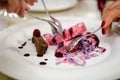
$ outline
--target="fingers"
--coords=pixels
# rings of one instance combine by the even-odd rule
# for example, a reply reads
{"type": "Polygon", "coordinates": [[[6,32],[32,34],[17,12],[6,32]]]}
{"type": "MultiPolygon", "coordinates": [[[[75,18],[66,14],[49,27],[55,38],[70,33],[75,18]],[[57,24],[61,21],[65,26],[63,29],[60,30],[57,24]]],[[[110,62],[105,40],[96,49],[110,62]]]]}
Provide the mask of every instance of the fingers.
{"type": "Polygon", "coordinates": [[[29,11],[30,9],[26,3],[24,2],[20,3],[23,4],[19,7],[21,8],[18,8],[18,12],[17,13],[20,17],[24,17],[24,15],[25,11],[29,11]]]}
{"type": "MultiPolygon", "coordinates": [[[[20,8],[21,2],[19,2],[20,0],[7,0],[7,4],[8,2],[7,7],[6,9],[8,13],[12,13],[13,12],[18,8],[20,8]]],[[[22,1],[24,0],[21,0],[22,1]]]]}
{"type": "Polygon", "coordinates": [[[21,17],[24,17],[24,8],[22,7],[17,14],[21,17]]]}
{"type": "Polygon", "coordinates": [[[112,9],[106,12],[106,13],[103,17],[103,21],[105,21],[105,25],[101,27],[103,27],[104,28],[109,26],[114,20],[120,16],[120,9],[116,8],[112,9]]]}
{"type": "Polygon", "coordinates": [[[112,24],[109,25],[109,26],[103,29],[102,30],[102,34],[104,35],[105,34],[109,34],[111,30],[112,26],[112,24]]]}
{"type": "Polygon", "coordinates": [[[102,27],[104,29],[104,33],[102,34],[106,34],[110,33],[111,29],[111,26],[112,22],[120,15],[117,13],[120,13],[117,9],[113,9],[115,10],[109,11],[109,13],[105,13],[108,15],[103,18],[104,24],[102,27]]]}
{"type": "Polygon", "coordinates": [[[7,9],[5,10],[9,13],[15,13],[19,15],[20,17],[24,17],[24,15],[25,11],[29,11],[30,9],[28,5],[28,4],[32,5],[39,0],[0,0],[0,9],[7,9]]]}
{"type": "Polygon", "coordinates": [[[22,7],[18,14],[20,17],[24,17],[25,13],[25,11],[29,11],[30,9],[27,5],[26,3],[24,6],[25,7],[22,7]]]}
{"type": "Polygon", "coordinates": [[[18,14],[21,9],[21,7],[17,7],[14,11],[14,13],[18,14]]]}
{"type": "Polygon", "coordinates": [[[110,8],[113,4],[114,3],[111,4],[107,6],[103,9],[102,18],[103,19],[106,17],[111,10],[110,8]]]}
{"type": "Polygon", "coordinates": [[[24,15],[25,11],[29,11],[30,9],[27,4],[24,0],[8,0],[9,5],[8,3],[7,7],[7,9],[6,7],[7,12],[11,13],[15,13],[19,15],[20,17],[24,17],[24,15]],[[14,5],[13,6],[13,4],[14,4],[14,5]]]}
{"type": "Polygon", "coordinates": [[[120,17],[119,17],[115,19],[114,18],[114,22],[120,22],[120,17]]]}
{"type": "Polygon", "coordinates": [[[28,4],[33,5],[35,5],[33,4],[39,0],[25,0],[28,4]]]}
{"type": "Polygon", "coordinates": [[[120,0],[117,0],[117,1],[113,3],[115,4],[110,7],[111,9],[115,7],[120,5],[120,0]]]}
{"type": "Polygon", "coordinates": [[[28,5],[26,4],[28,3],[32,5],[33,5],[34,2],[37,2],[37,0],[26,0],[27,2],[27,3],[23,0],[24,1],[20,0],[19,2],[19,6],[13,11],[16,13],[21,17],[25,17],[24,16],[25,11],[29,11],[30,9],[28,5]]]}
{"type": "Polygon", "coordinates": [[[104,25],[102,25],[103,30],[102,31],[103,34],[108,34],[111,30],[111,26],[112,22],[116,20],[120,15],[120,1],[118,6],[118,2],[117,4],[116,2],[106,7],[103,11],[102,19],[104,23],[104,25]]]}

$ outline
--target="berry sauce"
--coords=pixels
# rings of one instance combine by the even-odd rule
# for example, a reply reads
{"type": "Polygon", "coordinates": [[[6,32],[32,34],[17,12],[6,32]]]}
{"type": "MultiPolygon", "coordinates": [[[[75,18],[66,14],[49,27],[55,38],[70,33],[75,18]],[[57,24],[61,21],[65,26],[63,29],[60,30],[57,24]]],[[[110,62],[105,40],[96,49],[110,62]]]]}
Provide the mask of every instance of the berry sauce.
{"type": "Polygon", "coordinates": [[[21,46],[17,47],[20,49],[24,49],[23,48],[27,43],[28,42],[24,42],[21,46]]]}
{"type": "Polygon", "coordinates": [[[46,65],[48,63],[44,62],[40,62],[39,64],[42,65],[46,65]]]}
{"type": "Polygon", "coordinates": [[[43,59],[46,61],[48,61],[48,59],[43,59]]]}
{"type": "Polygon", "coordinates": [[[26,57],[31,56],[29,55],[31,54],[27,53],[23,55],[26,57]]]}
{"type": "Polygon", "coordinates": [[[37,54],[37,57],[43,57],[43,55],[37,54]]]}
{"type": "Polygon", "coordinates": [[[56,52],[55,55],[55,57],[60,58],[64,57],[63,56],[63,53],[59,52],[56,52]]]}
{"type": "Polygon", "coordinates": [[[22,49],[23,49],[23,46],[21,46],[17,48],[22,49]]]}

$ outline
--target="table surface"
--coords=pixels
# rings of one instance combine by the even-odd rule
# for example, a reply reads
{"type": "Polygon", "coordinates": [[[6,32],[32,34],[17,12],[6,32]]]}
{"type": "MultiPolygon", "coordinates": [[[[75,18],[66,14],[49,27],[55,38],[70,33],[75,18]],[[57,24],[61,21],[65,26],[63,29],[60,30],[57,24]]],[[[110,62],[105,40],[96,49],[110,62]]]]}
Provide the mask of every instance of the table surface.
{"type": "MultiPolygon", "coordinates": [[[[86,19],[101,20],[101,14],[97,7],[97,3],[96,0],[90,0],[92,1],[86,0],[78,0],[77,4],[73,7],[69,9],[59,11],[51,12],[51,15],[54,16],[73,16],[80,17],[86,19]]],[[[5,17],[7,20],[9,24],[9,26],[8,27],[14,24],[15,24],[25,21],[23,20],[27,20],[26,19],[17,18],[17,21],[16,18],[5,17]]],[[[40,17],[46,17],[46,14],[43,12],[38,11],[34,12],[31,11],[30,13],[35,16],[40,17]]],[[[0,80],[15,80],[11,78],[2,73],[0,73],[0,80]]],[[[27,19],[29,18],[30,19],[32,18],[27,17],[27,19]]]]}

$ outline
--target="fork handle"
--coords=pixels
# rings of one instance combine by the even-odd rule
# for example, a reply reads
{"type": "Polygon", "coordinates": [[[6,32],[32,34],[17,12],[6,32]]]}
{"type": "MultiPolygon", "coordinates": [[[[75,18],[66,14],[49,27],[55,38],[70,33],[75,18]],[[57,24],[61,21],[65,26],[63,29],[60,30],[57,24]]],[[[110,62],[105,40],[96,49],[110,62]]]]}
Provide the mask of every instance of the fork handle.
{"type": "Polygon", "coordinates": [[[49,13],[45,3],[44,0],[41,0],[44,8],[46,12],[46,13],[51,19],[51,15],[49,13]]]}

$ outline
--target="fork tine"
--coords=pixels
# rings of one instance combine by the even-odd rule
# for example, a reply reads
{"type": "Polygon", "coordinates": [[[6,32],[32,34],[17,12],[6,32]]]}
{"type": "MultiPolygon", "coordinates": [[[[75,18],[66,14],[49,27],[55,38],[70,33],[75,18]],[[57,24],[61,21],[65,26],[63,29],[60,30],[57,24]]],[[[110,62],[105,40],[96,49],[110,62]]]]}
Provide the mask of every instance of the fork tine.
{"type": "Polygon", "coordinates": [[[58,25],[53,22],[49,20],[44,19],[40,19],[47,22],[51,25],[52,33],[55,34],[56,33],[62,37],[63,37],[62,30],[59,29],[59,25],[58,25]]]}
{"type": "Polygon", "coordinates": [[[56,27],[55,28],[56,25],[48,21],[49,25],[51,25],[52,32],[53,34],[57,33],[57,34],[61,35],[56,27]]]}
{"type": "Polygon", "coordinates": [[[58,24],[58,28],[62,31],[62,27],[60,21],[55,18],[51,16],[50,17],[56,24],[57,26],[58,24]]]}
{"type": "Polygon", "coordinates": [[[75,47],[77,43],[81,40],[80,37],[78,37],[74,39],[69,45],[67,49],[67,53],[69,53],[74,47],[74,45],[75,47]]]}
{"type": "Polygon", "coordinates": [[[56,27],[58,31],[59,35],[63,36],[62,31],[62,27],[60,21],[59,21],[50,15],[50,14],[44,1],[45,0],[41,0],[44,8],[46,12],[47,16],[49,16],[52,21],[56,24],[56,27]]]}
{"type": "Polygon", "coordinates": [[[44,8],[46,12],[47,16],[51,17],[50,16],[50,15],[47,8],[45,3],[44,0],[41,0],[44,8]]]}
{"type": "Polygon", "coordinates": [[[36,17],[27,12],[26,13],[26,14],[33,18],[47,22],[51,27],[52,33],[55,34],[56,33],[63,37],[64,36],[60,33],[63,33],[59,30],[58,25],[57,25],[53,22],[49,20],[40,18],[38,17],[36,17]]]}

